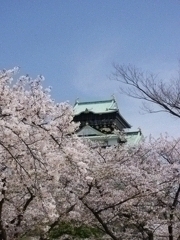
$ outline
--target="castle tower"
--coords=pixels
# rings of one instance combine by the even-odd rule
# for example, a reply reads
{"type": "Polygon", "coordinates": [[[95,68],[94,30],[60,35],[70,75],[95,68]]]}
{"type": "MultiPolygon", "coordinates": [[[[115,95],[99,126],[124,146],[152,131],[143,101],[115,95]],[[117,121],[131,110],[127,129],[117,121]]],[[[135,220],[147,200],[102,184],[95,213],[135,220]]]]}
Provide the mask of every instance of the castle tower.
{"type": "Polygon", "coordinates": [[[114,98],[107,100],[102,101],[82,102],[76,101],[74,108],[74,122],[80,122],[80,126],[77,132],[78,136],[87,138],[94,141],[98,141],[100,143],[104,146],[116,145],[120,143],[125,143],[129,138],[129,142],[133,141],[132,140],[132,136],[138,138],[141,136],[140,131],[134,132],[126,132],[127,129],[131,129],[131,126],[123,117],[120,113],[117,103],[114,98]],[[125,132],[123,135],[122,132],[125,132]]]}

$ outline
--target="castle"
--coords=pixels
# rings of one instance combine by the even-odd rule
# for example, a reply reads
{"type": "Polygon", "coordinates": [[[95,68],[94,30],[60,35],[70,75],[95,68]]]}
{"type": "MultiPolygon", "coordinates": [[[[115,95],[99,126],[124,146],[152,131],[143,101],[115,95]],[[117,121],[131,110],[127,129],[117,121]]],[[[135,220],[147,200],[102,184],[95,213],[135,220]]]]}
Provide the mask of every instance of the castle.
{"type": "Polygon", "coordinates": [[[80,126],[77,132],[77,136],[87,138],[93,141],[99,142],[103,147],[108,146],[126,143],[130,145],[134,145],[141,141],[143,137],[141,131],[142,130],[134,131],[126,131],[132,127],[123,117],[120,113],[116,100],[113,97],[112,99],[101,101],[82,102],[76,101],[74,105],[74,122],[80,122],[80,126]]]}

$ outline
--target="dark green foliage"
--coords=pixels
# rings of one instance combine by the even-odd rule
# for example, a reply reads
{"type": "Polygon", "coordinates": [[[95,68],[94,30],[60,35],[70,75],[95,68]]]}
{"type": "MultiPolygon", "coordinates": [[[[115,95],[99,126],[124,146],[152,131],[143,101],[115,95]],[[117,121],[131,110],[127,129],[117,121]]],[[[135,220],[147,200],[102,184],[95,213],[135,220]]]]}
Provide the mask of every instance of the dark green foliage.
{"type": "Polygon", "coordinates": [[[99,230],[100,229],[94,228],[86,225],[74,226],[76,225],[72,223],[68,223],[62,222],[51,231],[49,235],[50,239],[55,239],[66,234],[79,239],[83,239],[93,237],[98,239],[98,237],[102,236],[103,233],[99,230]]]}

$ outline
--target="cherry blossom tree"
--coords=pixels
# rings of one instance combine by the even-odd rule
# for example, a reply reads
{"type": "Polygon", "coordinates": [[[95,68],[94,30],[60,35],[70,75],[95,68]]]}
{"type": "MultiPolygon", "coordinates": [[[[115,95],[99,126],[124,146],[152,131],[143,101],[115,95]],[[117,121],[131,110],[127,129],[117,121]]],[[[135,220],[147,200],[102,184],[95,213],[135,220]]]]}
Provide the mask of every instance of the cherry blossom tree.
{"type": "Polygon", "coordinates": [[[180,152],[180,140],[169,139],[165,137],[140,144],[138,146],[130,147],[123,145],[106,148],[92,147],[91,143],[77,137],[74,133],[78,126],[73,120],[73,108],[67,103],[55,104],[50,95],[49,90],[42,87],[43,76],[39,76],[34,80],[27,76],[21,77],[15,81],[14,76],[19,69],[0,71],[0,239],[5,240],[16,239],[35,229],[40,228],[44,236],[52,231],[61,221],[83,223],[97,228],[105,234],[104,239],[117,239],[180,240],[180,211],[179,207],[180,181],[180,152]]]}
{"type": "Polygon", "coordinates": [[[13,79],[18,69],[16,68],[8,71],[5,70],[0,72],[0,239],[4,240],[17,238],[37,226],[50,226],[56,222],[61,217],[65,215],[73,209],[75,203],[69,194],[72,188],[78,186],[80,179],[84,176],[86,161],[85,155],[86,148],[76,136],[72,135],[77,127],[77,124],[73,123],[73,108],[67,103],[57,104],[52,100],[48,90],[42,87],[43,76],[39,76],[34,80],[27,76],[21,76],[14,84],[13,79]]]}
{"type": "Polygon", "coordinates": [[[81,210],[84,209],[79,215],[81,220],[98,228],[112,239],[116,240],[127,239],[160,240],[160,239],[177,240],[180,238],[180,214],[179,216],[180,208],[179,204],[180,196],[179,182],[180,180],[180,151],[180,140],[171,140],[166,137],[151,141],[129,149],[125,146],[114,147],[103,149],[98,147],[92,152],[91,157],[96,159],[91,168],[91,175],[87,179],[87,186],[78,196],[81,203],[81,210]]]}

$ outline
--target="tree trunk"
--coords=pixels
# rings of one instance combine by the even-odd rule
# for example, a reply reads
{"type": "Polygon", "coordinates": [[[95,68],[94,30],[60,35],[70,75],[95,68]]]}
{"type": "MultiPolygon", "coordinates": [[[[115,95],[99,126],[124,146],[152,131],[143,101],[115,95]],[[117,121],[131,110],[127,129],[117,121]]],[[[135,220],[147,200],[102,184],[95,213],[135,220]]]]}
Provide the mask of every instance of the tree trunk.
{"type": "MultiPolygon", "coordinates": [[[[6,232],[3,225],[2,216],[2,210],[4,202],[4,197],[0,202],[0,240],[7,240],[7,237],[6,232]]],[[[5,178],[1,180],[3,183],[3,187],[7,186],[6,185],[6,178],[5,178]]],[[[5,191],[3,188],[1,194],[5,196],[5,191]]]]}
{"type": "Polygon", "coordinates": [[[149,232],[148,235],[148,240],[154,240],[154,237],[152,232],[149,232]]]}

